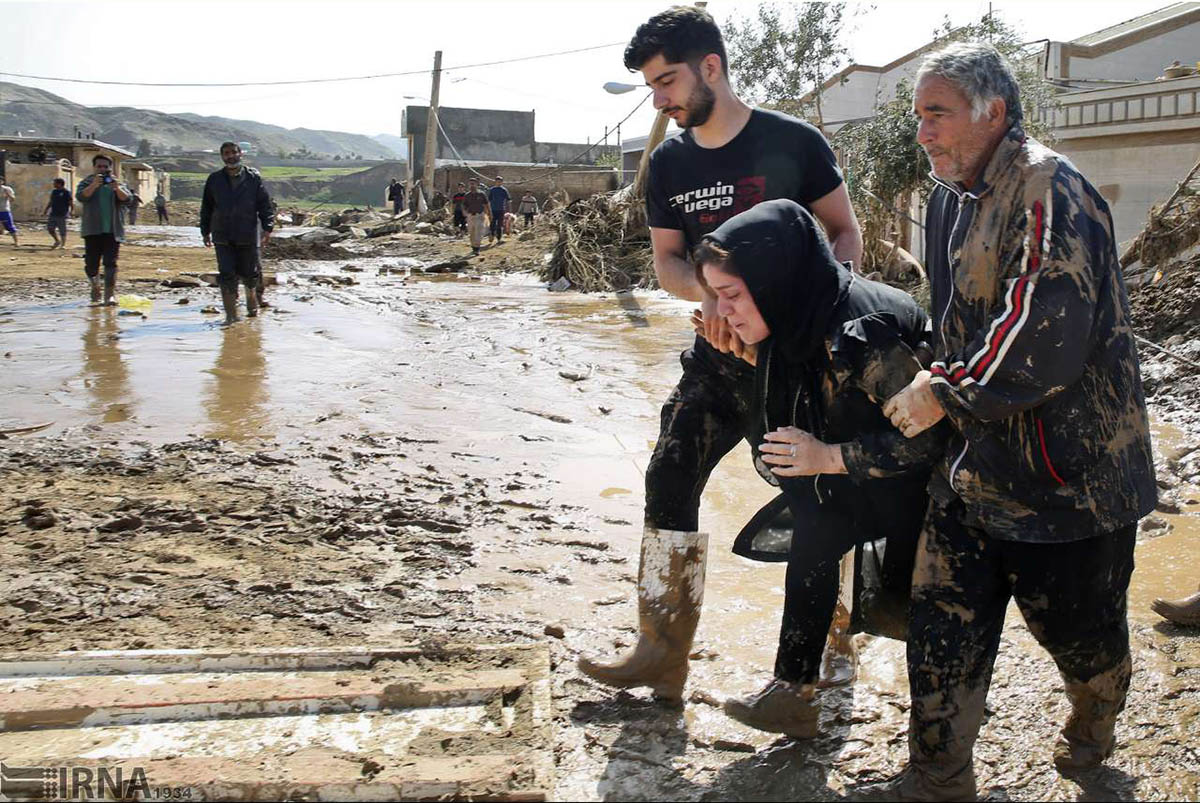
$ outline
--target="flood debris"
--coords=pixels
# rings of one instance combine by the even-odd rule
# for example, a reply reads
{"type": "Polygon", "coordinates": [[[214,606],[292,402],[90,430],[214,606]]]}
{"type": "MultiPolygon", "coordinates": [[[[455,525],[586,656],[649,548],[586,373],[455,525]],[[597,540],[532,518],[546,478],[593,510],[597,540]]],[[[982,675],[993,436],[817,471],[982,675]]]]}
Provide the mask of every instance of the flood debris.
{"type": "Polygon", "coordinates": [[[583,292],[598,292],[657,287],[648,232],[644,226],[631,226],[631,217],[637,217],[642,205],[641,199],[633,200],[628,190],[620,190],[574,201],[550,214],[556,222],[557,240],[550,261],[539,274],[544,281],[556,283],[564,277],[576,289],[583,292]]]}

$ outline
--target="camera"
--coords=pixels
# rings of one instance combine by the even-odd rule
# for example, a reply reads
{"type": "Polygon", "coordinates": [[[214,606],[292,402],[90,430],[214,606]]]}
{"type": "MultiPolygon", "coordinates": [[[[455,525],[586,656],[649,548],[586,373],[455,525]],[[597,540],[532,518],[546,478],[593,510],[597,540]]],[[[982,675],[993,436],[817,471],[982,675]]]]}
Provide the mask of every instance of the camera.
{"type": "Polygon", "coordinates": [[[113,180],[111,176],[112,175],[105,174],[103,177],[103,182],[106,184],[111,184],[113,180]]]}

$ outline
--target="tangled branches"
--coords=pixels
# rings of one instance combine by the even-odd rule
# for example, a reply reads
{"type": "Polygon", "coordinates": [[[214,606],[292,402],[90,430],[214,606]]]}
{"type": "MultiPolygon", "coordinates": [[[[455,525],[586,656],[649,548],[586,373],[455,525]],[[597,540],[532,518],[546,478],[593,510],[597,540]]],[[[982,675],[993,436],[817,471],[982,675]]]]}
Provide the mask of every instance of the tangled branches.
{"type": "Polygon", "coordinates": [[[558,237],[551,260],[543,270],[540,278],[552,282],[565,276],[576,290],[587,292],[603,292],[656,286],[648,234],[643,221],[639,222],[641,202],[631,203],[627,191],[617,191],[575,201],[554,213],[557,217],[558,237]]]}

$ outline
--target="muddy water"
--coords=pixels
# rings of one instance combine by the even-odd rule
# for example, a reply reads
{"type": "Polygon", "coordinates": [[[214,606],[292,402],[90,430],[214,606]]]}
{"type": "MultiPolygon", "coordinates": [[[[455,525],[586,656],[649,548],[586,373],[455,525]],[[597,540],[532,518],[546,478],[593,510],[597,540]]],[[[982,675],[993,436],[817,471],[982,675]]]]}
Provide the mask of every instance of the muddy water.
{"type": "MultiPolygon", "coordinates": [[[[55,422],[48,435],[99,427],[99,438],[167,443],[191,437],[216,437],[252,450],[367,431],[395,433],[442,443],[442,459],[462,464],[464,475],[500,474],[516,463],[538,468],[557,480],[554,502],[574,504],[629,563],[604,581],[577,583],[567,590],[573,603],[595,614],[594,627],[633,624],[633,594],[609,606],[593,607],[593,599],[614,595],[611,581],[636,575],[643,475],[657,433],[659,407],[678,376],[678,352],[687,346],[687,304],[655,296],[600,298],[548,293],[531,278],[422,280],[372,273],[391,264],[357,259],[356,286],[334,289],[310,282],[311,277],[339,273],[337,263],[291,263],[281,266],[284,284],[273,294],[274,312],[224,330],[200,308],[219,304],[215,289],[160,293],[144,319],[78,303],[14,306],[0,311],[0,327],[10,381],[0,391],[0,417],[13,423],[55,422]]],[[[745,654],[745,663],[763,671],[770,665],[782,588],[782,568],[745,562],[727,551],[740,526],[774,491],[753,473],[744,444],[715,472],[702,508],[702,526],[713,536],[708,605],[700,639],[713,655],[745,654]]],[[[562,619],[562,597],[534,594],[520,600],[521,614],[562,619]]],[[[496,562],[539,561],[535,549],[499,550],[496,562]]],[[[484,565],[472,583],[510,583],[512,578],[484,565]]],[[[338,483],[321,474],[314,483],[338,491],[338,483]]]]}
{"type": "MultiPolygon", "coordinates": [[[[677,353],[687,346],[686,303],[655,295],[591,297],[548,293],[530,278],[437,277],[434,281],[378,272],[412,265],[387,258],[356,260],[355,286],[336,289],[313,283],[315,277],[340,273],[337,263],[286,263],[272,313],[224,330],[200,309],[218,303],[215,289],[160,293],[145,318],[74,303],[7,307],[0,318],[9,381],[0,391],[0,417],[17,424],[56,422],[47,434],[98,426],[106,437],[164,443],[195,436],[218,438],[253,449],[365,431],[396,432],[441,443],[471,474],[482,477],[516,463],[540,467],[558,480],[554,501],[578,505],[600,520],[601,535],[630,560],[619,577],[635,575],[644,470],[657,433],[658,410],[678,375],[677,353]]],[[[710,535],[709,595],[698,641],[721,664],[737,684],[754,685],[771,664],[783,579],[783,567],[751,563],[728,553],[733,537],[749,516],[775,492],[753,473],[744,443],[715,471],[702,505],[702,526],[710,535]]],[[[1151,598],[1190,593],[1197,580],[1187,558],[1200,544],[1196,517],[1169,516],[1170,533],[1141,544],[1131,595],[1131,615],[1146,618],[1151,598]]],[[[633,595],[596,610],[591,601],[613,593],[586,583],[571,588],[573,601],[595,612],[597,626],[633,623],[633,595]]],[[[524,598],[522,613],[552,617],[562,612],[557,599],[524,598]]],[[[195,238],[192,227],[153,227],[154,234],[195,238]]],[[[484,568],[475,582],[500,581],[484,568]]],[[[1156,433],[1160,440],[1176,437],[1165,429],[1156,433]]]]}

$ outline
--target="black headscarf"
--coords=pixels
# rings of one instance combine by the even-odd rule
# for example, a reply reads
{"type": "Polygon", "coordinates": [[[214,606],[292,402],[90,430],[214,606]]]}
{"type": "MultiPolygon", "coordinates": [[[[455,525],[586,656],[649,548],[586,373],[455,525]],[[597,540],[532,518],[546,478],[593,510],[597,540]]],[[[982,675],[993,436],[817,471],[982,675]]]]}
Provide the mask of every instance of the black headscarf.
{"type": "Polygon", "coordinates": [[[800,205],[789,199],[777,199],[761,203],[733,217],[705,237],[730,253],[731,271],[743,279],[770,331],[774,349],[790,364],[803,363],[815,356],[821,349],[836,307],[847,296],[852,275],[834,256],[816,220],[800,205]]]}

